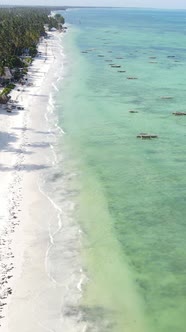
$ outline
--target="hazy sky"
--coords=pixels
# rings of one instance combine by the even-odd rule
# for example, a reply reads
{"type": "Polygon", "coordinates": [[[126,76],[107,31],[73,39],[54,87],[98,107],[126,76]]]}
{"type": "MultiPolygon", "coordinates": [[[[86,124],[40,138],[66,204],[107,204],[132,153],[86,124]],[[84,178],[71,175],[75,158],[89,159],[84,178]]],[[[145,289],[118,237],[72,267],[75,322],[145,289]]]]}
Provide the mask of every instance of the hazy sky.
{"type": "Polygon", "coordinates": [[[55,6],[60,5],[60,6],[64,5],[68,6],[107,6],[138,7],[164,8],[171,8],[186,9],[186,0],[26,0],[28,1],[22,0],[0,0],[0,4],[4,5],[9,4],[9,5],[13,4],[24,5],[51,5],[55,6]]]}

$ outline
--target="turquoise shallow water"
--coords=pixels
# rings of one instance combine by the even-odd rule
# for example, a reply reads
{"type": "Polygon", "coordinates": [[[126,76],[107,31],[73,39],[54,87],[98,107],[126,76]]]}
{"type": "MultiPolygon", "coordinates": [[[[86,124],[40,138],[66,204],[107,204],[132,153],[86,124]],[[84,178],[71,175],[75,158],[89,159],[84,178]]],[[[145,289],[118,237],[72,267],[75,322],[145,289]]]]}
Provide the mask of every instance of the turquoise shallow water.
{"type": "Polygon", "coordinates": [[[85,288],[81,306],[83,320],[87,321],[87,331],[140,332],[184,332],[186,324],[185,312],[186,308],[186,203],[186,171],[185,166],[186,116],[176,117],[171,113],[177,111],[185,112],[185,103],[186,87],[185,81],[186,63],[186,12],[114,9],[78,9],[65,12],[66,21],[71,24],[63,42],[66,58],[64,71],[65,77],[58,98],[58,110],[60,122],[66,133],[64,140],[65,152],[72,164],[76,163],[80,191],[79,198],[78,219],[83,231],[83,250],[84,264],[89,280],[85,288]],[[141,132],[157,134],[159,139],[143,140],[135,138],[141,132]],[[111,63],[121,67],[111,67],[111,63]],[[139,113],[129,113],[130,109],[139,113]],[[137,79],[127,79],[133,76],[137,79]]]}

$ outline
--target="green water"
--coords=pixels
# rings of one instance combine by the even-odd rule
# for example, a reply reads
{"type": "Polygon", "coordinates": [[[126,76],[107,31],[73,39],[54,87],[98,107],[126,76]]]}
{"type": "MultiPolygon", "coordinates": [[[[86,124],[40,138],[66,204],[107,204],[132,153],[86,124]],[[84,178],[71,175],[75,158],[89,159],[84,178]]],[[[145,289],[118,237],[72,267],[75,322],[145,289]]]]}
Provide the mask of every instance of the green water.
{"type": "Polygon", "coordinates": [[[186,208],[185,199],[186,189],[185,148],[186,132],[186,117],[176,117],[171,113],[175,111],[185,111],[185,94],[186,90],[184,73],[186,69],[185,45],[186,37],[184,30],[185,19],[183,13],[138,11],[80,10],[66,14],[69,21],[73,23],[63,41],[66,57],[65,76],[58,99],[58,110],[61,125],[66,133],[63,140],[70,163],[76,163],[80,192],[79,197],[78,220],[83,232],[83,250],[84,268],[89,278],[80,306],[89,331],[136,332],[184,332],[186,328],[185,312],[186,308],[186,208]],[[135,138],[141,131],[159,135],[157,140],[143,140],[135,138]],[[110,67],[106,60],[112,60],[123,67],[118,69],[110,67]],[[127,76],[136,76],[138,80],[128,80],[127,76]],[[135,110],[139,113],[132,114],[128,111],[135,110]],[[172,99],[161,99],[169,95],[172,99]],[[74,24],[81,19],[81,25],[74,24]],[[126,73],[117,72],[126,69],[126,73]],[[86,54],[81,52],[90,49],[86,54]]]}

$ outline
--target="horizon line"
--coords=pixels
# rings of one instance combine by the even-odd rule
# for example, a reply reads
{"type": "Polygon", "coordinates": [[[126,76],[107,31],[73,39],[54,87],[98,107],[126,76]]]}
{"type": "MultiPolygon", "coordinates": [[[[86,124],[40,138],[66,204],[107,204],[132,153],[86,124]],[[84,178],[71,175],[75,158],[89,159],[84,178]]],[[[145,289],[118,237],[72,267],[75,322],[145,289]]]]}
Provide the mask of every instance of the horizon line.
{"type": "Polygon", "coordinates": [[[186,8],[176,8],[158,7],[140,7],[132,6],[134,7],[128,6],[87,6],[79,5],[75,6],[71,5],[72,6],[66,5],[61,6],[59,5],[54,6],[52,5],[34,5],[30,4],[26,5],[16,4],[11,4],[3,5],[5,4],[0,4],[0,8],[5,7],[3,8],[10,7],[20,7],[25,8],[29,7],[34,8],[40,7],[47,8],[59,8],[63,9],[74,8],[91,8],[95,9],[98,8],[105,8],[112,9],[116,8],[121,9],[119,8],[126,9],[136,9],[141,10],[145,9],[160,10],[186,10],[186,8]]]}

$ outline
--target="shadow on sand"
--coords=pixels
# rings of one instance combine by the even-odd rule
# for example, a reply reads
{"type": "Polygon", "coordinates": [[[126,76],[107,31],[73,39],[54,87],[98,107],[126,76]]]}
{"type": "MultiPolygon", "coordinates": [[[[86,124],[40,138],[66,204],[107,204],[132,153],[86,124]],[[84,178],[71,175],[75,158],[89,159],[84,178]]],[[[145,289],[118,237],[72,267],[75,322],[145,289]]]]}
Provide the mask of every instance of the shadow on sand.
{"type": "Polygon", "coordinates": [[[28,172],[37,171],[44,169],[48,169],[51,167],[43,164],[25,164],[19,165],[15,167],[6,167],[1,164],[0,165],[0,172],[2,172],[13,171],[17,169],[19,171],[24,171],[28,172]]]}

